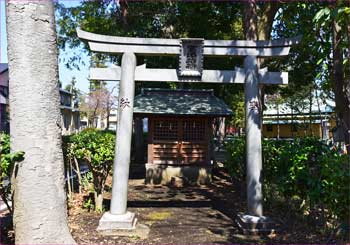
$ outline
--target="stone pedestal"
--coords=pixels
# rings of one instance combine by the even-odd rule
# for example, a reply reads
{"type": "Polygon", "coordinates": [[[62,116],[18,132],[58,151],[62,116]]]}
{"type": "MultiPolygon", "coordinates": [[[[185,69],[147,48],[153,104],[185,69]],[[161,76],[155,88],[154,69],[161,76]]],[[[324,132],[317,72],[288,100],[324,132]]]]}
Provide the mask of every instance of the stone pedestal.
{"type": "Polygon", "coordinates": [[[144,166],[146,167],[146,175],[145,184],[153,184],[158,185],[156,184],[169,185],[179,186],[190,185],[205,185],[211,183],[212,176],[211,171],[212,173],[212,166],[194,166],[196,165],[188,166],[175,166],[158,164],[148,163],[144,166]]]}
{"type": "Polygon", "coordinates": [[[277,232],[281,229],[280,224],[277,223],[273,220],[272,219],[265,216],[256,216],[244,214],[240,213],[241,214],[238,214],[235,221],[244,234],[256,235],[260,235],[264,234],[265,235],[272,234],[277,232]]]}
{"type": "Polygon", "coordinates": [[[128,230],[135,229],[136,224],[137,220],[134,213],[128,212],[124,214],[118,215],[111,214],[110,212],[105,212],[107,213],[104,213],[99,222],[99,227],[98,225],[97,231],[114,230],[128,230]]]}

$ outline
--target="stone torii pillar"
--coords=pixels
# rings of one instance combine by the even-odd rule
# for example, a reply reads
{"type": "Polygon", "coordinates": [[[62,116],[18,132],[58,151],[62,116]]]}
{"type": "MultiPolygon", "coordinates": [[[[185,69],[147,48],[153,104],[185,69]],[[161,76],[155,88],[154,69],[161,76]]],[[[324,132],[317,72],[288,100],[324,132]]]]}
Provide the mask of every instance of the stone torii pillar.
{"type": "Polygon", "coordinates": [[[112,196],[111,201],[110,211],[105,213],[100,220],[97,230],[135,229],[136,221],[135,214],[127,211],[128,181],[129,177],[130,159],[131,146],[132,128],[133,109],[135,88],[135,81],[136,57],[134,53],[124,53],[122,58],[121,74],[118,103],[118,124],[116,133],[115,154],[113,169],[112,196]]]}
{"type": "Polygon", "coordinates": [[[247,176],[246,180],[247,184],[247,198],[248,214],[261,217],[263,215],[262,204],[262,180],[261,176],[262,168],[262,157],[261,134],[260,121],[261,123],[260,112],[261,107],[259,104],[259,83],[258,72],[257,57],[253,56],[248,56],[244,59],[245,79],[245,117],[246,153],[246,172],[247,176]]]}
{"type": "Polygon", "coordinates": [[[262,138],[261,129],[261,106],[259,102],[259,73],[257,57],[255,56],[249,55],[244,58],[245,82],[245,123],[246,145],[246,167],[247,201],[247,214],[239,213],[236,218],[236,222],[243,232],[243,233],[248,234],[270,233],[279,229],[277,224],[270,218],[263,216],[263,205],[262,182],[262,146],[261,142],[262,138]]]}

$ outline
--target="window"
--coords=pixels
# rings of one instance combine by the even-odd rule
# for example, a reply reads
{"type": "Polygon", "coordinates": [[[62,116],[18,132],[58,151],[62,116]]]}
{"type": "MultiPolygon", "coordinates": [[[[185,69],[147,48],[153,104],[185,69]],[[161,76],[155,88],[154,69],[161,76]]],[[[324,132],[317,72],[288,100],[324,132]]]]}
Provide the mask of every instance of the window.
{"type": "Polygon", "coordinates": [[[183,123],[183,140],[186,141],[201,141],[205,140],[205,121],[201,120],[184,120],[183,123]]]}
{"type": "Polygon", "coordinates": [[[157,119],[154,123],[154,140],[172,140],[177,141],[178,139],[178,122],[174,120],[161,120],[157,121],[157,119]]]}

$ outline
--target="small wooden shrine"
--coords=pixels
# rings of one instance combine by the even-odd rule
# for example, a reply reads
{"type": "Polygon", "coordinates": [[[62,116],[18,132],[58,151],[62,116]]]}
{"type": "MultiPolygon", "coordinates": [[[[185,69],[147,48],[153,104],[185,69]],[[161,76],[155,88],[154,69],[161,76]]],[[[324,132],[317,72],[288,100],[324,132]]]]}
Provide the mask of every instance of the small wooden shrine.
{"type": "Polygon", "coordinates": [[[212,122],[215,117],[227,117],[232,115],[232,112],[224,102],[213,95],[213,90],[188,90],[150,89],[143,89],[140,95],[136,96],[134,102],[134,117],[148,118],[148,151],[146,167],[146,182],[157,184],[161,183],[167,184],[172,182],[179,178],[186,183],[193,183],[204,184],[211,180],[211,142],[213,137],[212,128],[212,122]]]}

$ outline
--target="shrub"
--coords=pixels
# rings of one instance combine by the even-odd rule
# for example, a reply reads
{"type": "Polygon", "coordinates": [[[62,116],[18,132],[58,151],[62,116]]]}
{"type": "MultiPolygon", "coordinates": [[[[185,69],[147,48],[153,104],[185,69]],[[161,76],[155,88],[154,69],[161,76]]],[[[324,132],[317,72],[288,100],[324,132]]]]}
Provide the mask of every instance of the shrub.
{"type": "Polygon", "coordinates": [[[16,161],[17,162],[22,161],[24,157],[24,152],[20,152],[10,153],[10,137],[8,134],[2,133],[0,131],[0,163],[1,167],[0,182],[1,197],[7,206],[12,213],[12,209],[8,202],[12,200],[12,199],[10,182],[13,170],[16,161]]]}
{"type": "Polygon", "coordinates": [[[103,196],[106,180],[110,171],[112,167],[114,158],[115,136],[114,132],[108,131],[102,131],[94,129],[86,129],[79,133],[71,136],[67,145],[67,153],[74,157],[80,161],[85,161],[87,164],[92,174],[93,179],[95,208],[96,211],[102,211],[103,207],[103,196]]]}
{"type": "MultiPolygon", "coordinates": [[[[334,215],[338,220],[342,222],[346,221],[349,217],[350,195],[350,170],[348,160],[348,156],[338,153],[336,149],[332,149],[323,142],[315,138],[298,138],[291,141],[286,141],[264,140],[262,144],[263,150],[264,195],[271,199],[281,196],[288,201],[292,198],[299,200],[303,204],[307,203],[308,208],[316,208],[321,207],[330,211],[330,215],[334,215]]],[[[226,148],[228,152],[229,158],[225,165],[232,177],[240,181],[245,181],[245,169],[246,165],[245,152],[245,141],[241,138],[237,138],[231,142],[227,143],[226,148]]]]}

